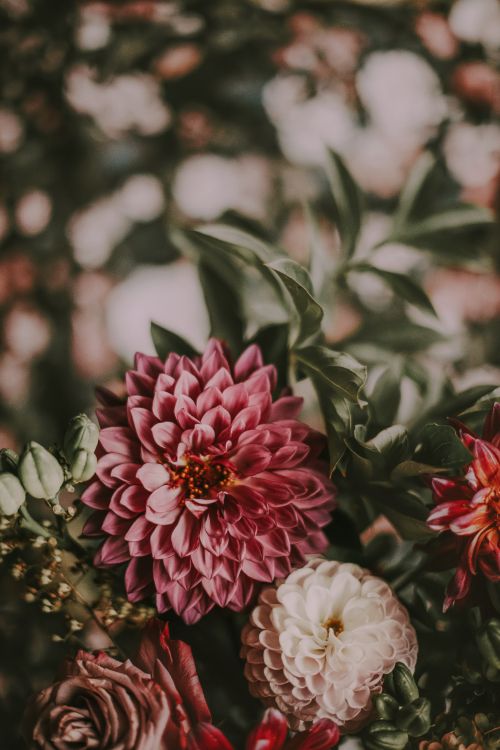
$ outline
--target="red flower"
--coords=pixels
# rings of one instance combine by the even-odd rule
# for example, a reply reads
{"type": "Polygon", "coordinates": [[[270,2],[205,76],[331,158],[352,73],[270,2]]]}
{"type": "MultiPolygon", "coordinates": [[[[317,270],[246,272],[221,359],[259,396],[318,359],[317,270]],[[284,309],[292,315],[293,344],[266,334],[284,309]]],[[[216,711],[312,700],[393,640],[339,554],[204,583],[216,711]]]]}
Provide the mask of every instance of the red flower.
{"type": "Polygon", "coordinates": [[[159,622],[153,622],[145,629],[138,655],[134,661],[121,662],[101,652],[97,653],[79,652],[73,660],[67,662],[62,679],[40,692],[29,705],[23,723],[24,736],[31,748],[57,748],[64,750],[75,748],[99,748],[108,750],[187,750],[195,727],[212,719],[205,700],[190,648],[186,643],[170,639],[168,629],[161,630],[159,622]]]}
{"type": "MultiPolygon", "coordinates": [[[[190,647],[184,642],[170,639],[167,625],[162,632],[159,621],[153,621],[144,631],[138,655],[133,661],[120,662],[103,653],[78,652],[74,660],[68,661],[62,679],[40,692],[29,705],[23,723],[23,733],[30,747],[69,750],[73,748],[100,748],[104,750],[234,750],[223,733],[211,723],[211,717],[198,676],[190,647]]],[[[334,723],[322,720],[287,742],[288,729],[285,717],[276,710],[268,710],[259,726],[250,734],[245,750],[328,750],[339,741],[339,730],[334,723]]]]}
{"type": "Polygon", "coordinates": [[[482,439],[477,436],[461,423],[456,423],[462,441],[472,454],[473,460],[468,466],[464,476],[451,479],[433,477],[432,486],[436,507],[428,516],[428,525],[434,530],[443,532],[443,548],[454,546],[459,561],[455,575],[448,588],[444,606],[445,612],[455,601],[465,599],[470,593],[474,577],[480,575],[493,582],[500,582],[500,403],[496,402],[485,421],[482,439]]]}
{"type": "MultiPolygon", "coordinates": [[[[339,728],[333,722],[324,719],[317,722],[309,729],[295,735],[292,739],[288,739],[288,726],[285,717],[278,711],[274,709],[268,709],[265,713],[262,721],[252,732],[247,741],[246,750],[330,750],[338,743],[340,736],[339,728]]],[[[197,727],[188,750],[233,750],[233,747],[212,724],[202,724],[197,727]]]]}
{"type": "Polygon", "coordinates": [[[126,374],[127,399],[125,404],[107,394],[104,408],[99,410],[101,455],[95,480],[83,494],[83,502],[95,510],[84,533],[108,536],[97,555],[96,564],[113,565],[128,562],[125,584],[130,601],[138,601],[154,591],[159,612],[173,608],[188,623],[193,623],[216,605],[239,611],[250,603],[259,585],[287,575],[293,567],[304,564],[306,554],[321,552],[328,544],[322,529],[330,520],[335,490],[317,460],[323,445],[323,437],[296,419],[302,400],[288,395],[271,402],[276,382],[276,368],[264,365],[259,347],[250,345],[232,367],[220,342],[211,339],[203,356],[192,359],[171,353],[164,362],[154,357],[136,355],[136,369],[126,374]]]}

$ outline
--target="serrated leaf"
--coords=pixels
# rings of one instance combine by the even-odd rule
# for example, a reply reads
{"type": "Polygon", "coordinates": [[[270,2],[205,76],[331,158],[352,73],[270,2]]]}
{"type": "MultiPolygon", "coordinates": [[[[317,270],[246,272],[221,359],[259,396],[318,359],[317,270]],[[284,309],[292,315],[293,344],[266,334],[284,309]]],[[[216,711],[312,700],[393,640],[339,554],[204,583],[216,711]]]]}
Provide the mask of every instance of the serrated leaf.
{"type": "Polygon", "coordinates": [[[432,423],[425,426],[419,434],[417,447],[415,451],[415,457],[418,462],[426,463],[443,468],[457,469],[468,463],[472,460],[471,454],[465,447],[458,436],[454,428],[449,425],[432,423]]]}
{"type": "Polygon", "coordinates": [[[298,328],[294,346],[302,343],[314,335],[319,333],[323,315],[323,311],[312,295],[312,284],[308,273],[302,266],[290,259],[279,259],[268,265],[283,283],[291,298],[298,318],[298,328]]]}
{"type": "Polygon", "coordinates": [[[211,335],[226,342],[235,357],[241,352],[245,325],[242,314],[240,298],[231,285],[205,261],[201,261],[198,265],[198,272],[210,320],[211,335]]]}
{"type": "Polygon", "coordinates": [[[366,380],[366,368],[350,355],[343,352],[334,351],[323,346],[313,345],[296,350],[295,355],[297,361],[305,372],[314,380],[318,380],[342,397],[352,402],[358,402],[361,390],[366,380]]]}
{"type": "Polygon", "coordinates": [[[164,328],[155,322],[151,322],[150,328],[152,340],[158,355],[164,361],[170,352],[174,352],[180,355],[184,355],[190,357],[198,356],[197,350],[187,341],[177,334],[164,328]]]}
{"type": "Polygon", "coordinates": [[[433,305],[424,290],[412,279],[407,275],[385,270],[367,263],[361,263],[352,267],[352,271],[371,273],[381,279],[390,287],[393,292],[404,300],[426,311],[436,315],[433,305]]]}
{"type": "Polygon", "coordinates": [[[362,196],[361,192],[340,156],[334,152],[330,150],[327,167],[327,173],[334,204],[334,218],[342,243],[342,250],[345,257],[351,257],[355,250],[361,226],[362,216],[362,196]]]}

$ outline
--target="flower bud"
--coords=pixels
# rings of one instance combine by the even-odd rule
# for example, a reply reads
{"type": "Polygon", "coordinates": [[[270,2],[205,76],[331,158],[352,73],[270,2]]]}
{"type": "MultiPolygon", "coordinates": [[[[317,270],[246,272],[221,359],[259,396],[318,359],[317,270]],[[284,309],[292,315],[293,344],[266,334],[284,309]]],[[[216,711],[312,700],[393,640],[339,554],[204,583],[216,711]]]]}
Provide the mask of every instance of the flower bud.
{"type": "Polygon", "coordinates": [[[20,459],[18,473],[22,483],[27,492],[35,498],[51,500],[59,491],[64,481],[64,475],[63,470],[56,458],[47,450],[36,442],[32,441],[26,445],[20,459]]]}
{"type": "Polygon", "coordinates": [[[399,706],[395,698],[387,693],[381,693],[373,698],[373,702],[378,716],[380,719],[389,720],[394,719],[398,711],[399,706]]]}
{"type": "Polygon", "coordinates": [[[419,697],[419,691],[415,681],[411,672],[406,665],[399,661],[394,668],[392,675],[394,688],[394,695],[400,705],[405,705],[415,700],[419,697]]]}
{"type": "Polygon", "coordinates": [[[73,418],[69,424],[64,437],[64,454],[70,465],[76,453],[80,451],[85,451],[90,454],[94,454],[99,438],[99,428],[84,414],[80,414],[73,418]]]}
{"type": "Polygon", "coordinates": [[[95,473],[97,465],[97,459],[94,453],[90,453],[85,450],[80,450],[75,452],[69,464],[69,468],[73,479],[76,482],[84,482],[90,479],[95,473]]]}
{"type": "Polygon", "coordinates": [[[500,667],[500,619],[496,618],[492,618],[483,625],[476,637],[479,650],[489,667],[499,671],[500,667]]]}
{"type": "Polygon", "coordinates": [[[429,731],[431,724],[431,706],[429,701],[424,698],[418,698],[409,704],[400,708],[396,718],[396,724],[398,728],[406,732],[413,737],[419,737],[425,734],[429,731]]]}
{"type": "Polygon", "coordinates": [[[2,472],[0,475],[0,516],[9,516],[14,515],[25,501],[26,495],[25,491],[20,481],[14,474],[7,472],[2,472]]]}
{"type": "Polygon", "coordinates": [[[16,452],[10,449],[2,449],[0,452],[0,472],[9,472],[15,474],[17,471],[17,467],[19,458],[16,452]]]}
{"type": "Polygon", "coordinates": [[[365,746],[370,750],[403,750],[406,746],[409,740],[408,734],[404,731],[399,730],[390,721],[375,721],[369,728],[366,734],[365,746]]]}

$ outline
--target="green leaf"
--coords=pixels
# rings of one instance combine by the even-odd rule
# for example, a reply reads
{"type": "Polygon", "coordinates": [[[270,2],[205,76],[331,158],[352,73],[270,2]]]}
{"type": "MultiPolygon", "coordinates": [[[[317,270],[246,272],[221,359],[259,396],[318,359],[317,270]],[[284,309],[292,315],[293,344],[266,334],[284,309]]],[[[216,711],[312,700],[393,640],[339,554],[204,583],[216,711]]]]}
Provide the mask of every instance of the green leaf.
{"type": "Polygon", "coordinates": [[[382,244],[389,242],[400,242],[418,247],[426,247],[426,243],[438,236],[444,240],[448,237],[472,228],[483,228],[494,223],[494,217],[490,211],[482,207],[469,205],[461,205],[455,208],[424,218],[413,224],[409,223],[398,229],[386,240],[382,244]]]}
{"type": "Polygon", "coordinates": [[[352,433],[352,421],[349,401],[333,391],[323,380],[313,377],[312,382],[318,396],[318,400],[325,424],[328,444],[330,472],[332,474],[345,454],[347,447],[346,442],[352,433]]]}
{"type": "Polygon", "coordinates": [[[378,478],[384,480],[393,467],[409,456],[409,450],[408,431],[403,425],[393,425],[381,431],[367,442],[365,438],[366,428],[358,424],[353,433],[353,437],[347,440],[347,444],[353,456],[353,461],[351,474],[358,473],[368,479],[378,478]]]}
{"type": "Polygon", "coordinates": [[[434,465],[426,464],[410,460],[405,460],[398,464],[392,471],[390,476],[391,480],[396,482],[402,480],[413,478],[419,476],[437,473],[444,470],[443,469],[434,465]]]}
{"type": "Polygon", "coordinates": [[[362,216],[362,195],[357,185],[339,155],[330,150],[327,168],[327,173],[334,204],[334,218],[342,243],[343,254],[347,257],[351,257],[355,250],[361,226],[362,216]]]}
{"type": "Polygon", "coordinates": [[[318,380],[342,397],[354,403],[359,401],[360,392],[366,381],[366,368],[350,355],[345,353],[331,350],[323,346],[313,345],[296,350],[295,355],[296,359],[306,374],[314,380],[318,380]]]}
{"type": "Polygon", "coordinates": [[[169,353],[174,352],[180,355],[184,355],[190,357],[198,356],[197,350],[183,338],[177,334],[164,328],[155,322],[151,322],[150,330],[155,349],[160,359],[165,360],[169,353]]]}
{"type": "MultiPolygon", "coordinates": [[[[443,335],[431,328],[414,323],[406,319],[392,319],[385,324],[367,322],[351,339],[350,349],[361,349],[365,341],[371,346],[376,346],[400,353],[410,353],[424,350],[436,343],[444,340],[443,335]]],[[[384,358],[381,352],[380,360],[384,358]]]]}
{"type": "Polygon", "coordinates": [[[312,296],[312,284],[308,272],[301,266],[293,260],[284,258],[267,265],[283,283],[291,297],[298,319],[298,329],[294,345],[302,343],[314,335],[319,333],[324,311],[312,296]]]}
{"type": "Polygon", "coordinates": [[[241,301],[237,293],[229,283],[208,263],[202,260],[198,265],[198,271],[210,320],[211,336],[224,340],[228,345],[233,355],[237,356],[241,351],[243,342],[244,324],[241,307],[241,301]]]}
{"type": "Polygon", "coordinates": [[[418,462],[425,463],[442,468],[458,469],[472,460],[472,456],[462,443],[454,428],[449,425],[432,423],[425,426],[418,435],[418,443],[415,452],[415,457],[418,462]]]}
{"type": "Polygon", "coordinates": [[[479,385],[471,387],[442,400],[436,404],[426,413],[425,418],[436,417],[450,417],[455,416],[475,405],[478,400],[490,393],[497,387],[494,385],[479,385]]]}
{"type": "Polygon", "coordinates": [[[368,400],[370,408],[378,425],[384,426],[388,426],[394,422],[400,404],[401,396],[401,363],[399,358],[393,358],[396,360],[388,365],[381,373],[376,382],[368,400]]]}
{"type": "Polygon", "coordinates": [[[427,525],[426,520],[429,512],[426,506],[413,493],[405,492],[399,492],[394,495],[379,490],[374,496],[370,496],[370,500],[389,520],[404,539],[423,542],[436,535],[427,525]]]}
{"type": "Polygon", "coordinates": [[[431,180],[436,169],[437,163],[433,155],[429,152],[424,152],[415,163],[401,192],[394,220],[394,226],[400,228],[405,225],[412,216],[416,213],[416,209],[431,180]]]}
{"type": "Polygon", "coordinates": [[[288,351],[289,325],[285,323],[267,325],[257,331],[257,332],[248,343],[255,343],[260,347],[265,362],[275,364],[278,374],[277,391],[281,391],[288,383],[288,351]]]}
{"type": "Polygon", "coordinates": [[[385,270],[367,263],[361,263],[352,266],[351,270],[358,272],[366,272],[375,275],[384,281],[390,287],[393,292],[404,300],[426,311],[436,315],[433,305],[424,290],[412,279],[407,275],[385,270]]]}
{"type": "MultiPolygon", "coordinates": [[[[216,236],[212,236],[199,231],[191,230],[182,231],[178,230],[173,234],[173,242],[184,252],[198,253],[214,267],[215,263],[219,264],[219,272],[223,274],[229,264],[230,268],[234,267],[235,260],[258,270],[265,279],[273,288],[281,301],[283,300],[282,287],[275,275],[266,264],[276,257],[277,253],[273,253],[268,246],[243,232],[227,227],[223,227],[226,236],[237,237],[242,241],[246,238],[247,244],[239,244],[220,239],[216,236]]],[[[239,284],[239,279],[235,278],[235,284],[239,284]]]]}

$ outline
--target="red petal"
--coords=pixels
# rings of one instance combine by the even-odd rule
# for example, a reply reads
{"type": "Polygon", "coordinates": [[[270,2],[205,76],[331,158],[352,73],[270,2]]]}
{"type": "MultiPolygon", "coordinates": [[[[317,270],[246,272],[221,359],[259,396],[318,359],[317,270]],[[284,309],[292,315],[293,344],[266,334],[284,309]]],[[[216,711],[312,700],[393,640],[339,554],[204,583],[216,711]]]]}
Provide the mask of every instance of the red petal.
{"type": "Polygon", "coordinates": [[[475,473],[480,483],[484,486],[492,483],[500,472],[500,451],[491,444],[481,440],[476,440],[474,450],[475,461],[473,463],[475,473]]]}
{"type": "Polygon", "coordinates": [[[246,750],[281,750],[287,737],[288,731],[287,721],[283,715],[278,711],[274,709],[267,709],[261,722],[251,733],[247,741],[246,750]]]}
{"type": "Polygon", "coordinates": [[[339,743],[340,735],[340,731],[336,724],[327,719],[322,719],[315,723],[312,728],[295,736],[293,740],[286,745],[286,750],[329,750],[339,743]]]}
{"type": "Polygon", "coordinates": [[[222,733],[222,732],[211,724],[204,723],[198,725],[188,739],[188,750],[233,750],[233,747],[226,737],[222,733]]]}

